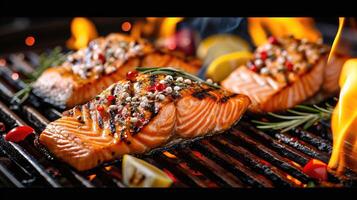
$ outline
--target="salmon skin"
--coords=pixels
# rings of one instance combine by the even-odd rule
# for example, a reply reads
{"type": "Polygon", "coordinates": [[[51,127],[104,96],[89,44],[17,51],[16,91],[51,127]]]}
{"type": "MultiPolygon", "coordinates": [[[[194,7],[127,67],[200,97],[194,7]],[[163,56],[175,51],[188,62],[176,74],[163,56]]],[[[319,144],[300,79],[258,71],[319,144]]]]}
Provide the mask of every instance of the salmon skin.
{"type": "Polygon", "coordinates": [[[320,43],[312,43],[305,40],[300,40],[293,37],[284,37],[282,38],[271,38],[269,42],[257,48],[254,54],[254,58],[245,65],[238,68],[233,72],[222,82],[222,86],[229,91],[248,95],[252,101],[249,110],[256,113],[273,112],[284,110],[293,107],[311,97],[319,91],[324,81],[334,81],[325,78],[325,74],[328,48],[320,43]]]}
{"type": "Polygon", "coordinates": [[[205,136],[221,133],[228,129],[237,123],[250,104],[249,98],[244,95],[236,94],[189,79],[185,79],[179,76],[163,74],[140,74],[133,80],[123,80],[111,85],[94,99],[83,105],[76,106],[69,110],[64,112],[63,117],[50,123],[40,135],[39,141],[57,157],[80,171],[93,168],[104,162],[119,158],[125,154],[143,154],[159,148],[164,148],[177,143],[184,142],[205,136]]]}
{"type": "Polygon", "coordinates": [[[129,36],[121,34],[111,34],[106,37],[97,38],[89,43],[88,47],[79,50],[68,56],[66,61],[60,66],[50,68],[44,71],[37,81],[33,84],[33,93],[47,102],[61,108],[67,108],[84,103],[90,100],[110,85],[120,80],[125,79],[126,73],[133,70],[138,66],[145,67],[150,67],[154,66],[158,67],[169,66],[178,68],[193,74],[197,72],[200,67],[200,60],[192,58],[184,58],[155,49],[152,45],[145,40],[141,39],[135,39],[129,36]]]}

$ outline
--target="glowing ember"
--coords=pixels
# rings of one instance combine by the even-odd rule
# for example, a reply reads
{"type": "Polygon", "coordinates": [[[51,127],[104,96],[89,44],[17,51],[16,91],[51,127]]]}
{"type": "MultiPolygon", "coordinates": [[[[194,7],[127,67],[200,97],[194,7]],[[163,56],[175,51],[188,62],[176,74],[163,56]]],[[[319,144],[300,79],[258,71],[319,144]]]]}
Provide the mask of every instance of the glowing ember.
{"type": "Polygon", "coordinates": [[[94,39],[98,36],[97,30],[96,30],[95,26],[89,19],[80,17],[77,17],[72,20],[71,24],[71,28],[72,36],[67,42],[67,46],[72,49],[78,50],[78,49],[86,47],[89,42],[94,39]]]}
{"type": "Polygon", "coordinates": [[[88,175],[88,180],[91,181],[93,181],[96,177],[96,175],[94,174],[89,176],[88,175]]]}
{"type": "Polygon", "coordinates": [[[286,175],[287,179],[288,179],[295,183],[295,184],[300,186],[303,185],[302,182],[293,177],[289,175],[286,175]]]}
{"type": "Polygon", "coordinates": [[[109,166],[105,167],[105,169],[106,171],[110,171],[112,168],[112,166],[109,166]]]}
{"type": "Polygon", "coordinates": [[[178,158],[173,154],[172,154],[169,152],[166,151],[162,153],[164,154],[164,155],[170,158],[178,158]]]}
{"type": "Polygon", "coordinates": [[[312,42],[317,42],[321,38],[321,34],[314,26],[314,21],[310,18],[295,18],[273,17],[266,18],[248,18],[248,30],[251,37],[255,45],[258,46],[263,44],[267,42],[270,34],[276,37],[281,37],[285,36],[292,35],[296,38],[301,39],[305,38],[312,42]]]}
{"type": "Polygon", "coordinates": [[[340,77],[339,84],[341,88],[339,97],[339,101],[333,113],[332,118],[333,146],[333,150],[331,158],[328,164],[329,168],[337,170],[338,173],[341,173],[347,168],[357,172],[357,109],[356,105],[357,99],[357,59],[351,59],[346,61],[343,67],[340,77]]]}
{"type": "Polygon", "coordinates": [[[6,60],[4,59],[0,59],[0,67],[4,67],[6,64],[6,60]]]}
{"type": "Polygon", "coordinates": [[[121,24],[123,25],[121,26],[122,30],[126,32],[130,31],[132,26],[130,22],[127,21],[121,24]]]}
{"type": "Polygon", "coordinates": [[[27,46],[33,46],[35,43],[35,38],[32,36],[28,36],[27,38],[26,36],[25,43],[27,46]]]}
{"type": "Polygon", "coordinates": [[[19,74],[17,73],[13,73],[11,76],[12,79],[14,80],[18,80],[19,78],[19,74]]]}

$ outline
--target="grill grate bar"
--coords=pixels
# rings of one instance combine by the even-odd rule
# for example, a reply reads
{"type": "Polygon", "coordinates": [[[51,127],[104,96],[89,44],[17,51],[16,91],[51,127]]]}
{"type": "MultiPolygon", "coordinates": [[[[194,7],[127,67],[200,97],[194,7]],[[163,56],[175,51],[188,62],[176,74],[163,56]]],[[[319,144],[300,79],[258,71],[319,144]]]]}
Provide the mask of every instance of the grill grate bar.
{"type": "Polygon", "coordinates": [[[311,133],[312,132],[301,130],[303,129],[299,128],[294,131],[289,132],[290,135],[297,137],[303,141],[312,145],[319,150],[325,152],[329,154],[331,154],[332,150],[332,146],[331,142],[321,137],[311,133]]]}
{"type": "Polygon", "coordinates": [[[273,134],[276,138],[284,143],[294,147],[294,148],[299,150],[304,153],[310,156],[311,157],[316,158],[326,163],[329,161],[329,156],[325,153],[321,152],[314,147],[300,140],[299,140],[295,137],[290,136],[290,135],[278,133],[273,134]]]}
{"type": "Polygon", "coordinates": [[[247,167],[245,164],[226,153],[222,153],[222,150],[221,150],[214,146],[207,140],[203,140],[202,142],[198,142],[192,146],[195,149],[197,149],[204,153],[205,155],[214,159],[223,166],[238,176],[239,176],[242,181],[243,182],[249,186],[260,187],[273,187],[273,183],[270,180],[256,172],[247,167]]]}
{"type": "Polygon", "coordinates": [[[220,186],[227,187],[231,186],[234,187],[244,187],[244,184],[236,177],[233,174],[226,170],[210,159],[199,152],[199,151],[184,149],[179,151],[174,151],[174,153],[185,160],[192,166],[194,166],[207,176],[210,177],[220,184],[220,186]]]}
{"type": "MultiPolygon", "coordinates": [[[[8,159],[3,157],[2,153],[0,153],[0,171],[1,175],[5,176],[7,180],[7,182],[9,182],[14,186],[19,188],[23,188],[25,187],[21,182],[16,179],[12,172],[14,170],[10,170],[8,166],[10,165],[11,161],[8,159]],[[8,163],[7,165],[5,164],[8,163]]],[[[2,178],[1,176],[0,178],[2,178]]]]}
{"type": "Polygon", "coordinates": [[[263,160],[257,156],[256,156],[247,150],[239,146],[237,146],[232,143],[227,138],[221,137],[216,137],[218,138],[213,138],[212,143],[214,145],[219,148],[223,148],[227,150],[226,152],[234,157],[240,159],[250,167],[254,170],[255,170],[261,173],[270,179],[274,182],[275,186],[284,187],[288,187],[297,186],[286,177],[286,173],[282,172],[282,171],[277,169],[276,167],[269,164],[264,160],[263,160]]]}
{"type": "Polygon", "coordinates": [[[167,168],[172,169],[172,172],[183,178],[187,181],[188,185],[203,187],[219,187],[216,183],[204,176],[203,176],[202,172],[201,172],[190,167],[188,163],[185,162],[180,159],[175,155],[171,153],[169,154],[175,156],[173,157],[169,157],[166,155],[159,153],[153,156],[158,159],[161,162],[167,165],[167,168]]]}
{"type": "Polygon", "coordinates": [[[249,133],[249,135],[255,138],[273,149],[281,155],[286,157],[296,162],[301,165],[304,165],[312,158],[288,145],[261,131],[255,128],[247,122],[241,121],[236,128],[240,129],[244,132],[249,133]]]}
{"type": "MultiPolygon", "coordinates": [[[[3,137],[2,136],[1,141],[3,146],[10,146],[15,150],[33,166],[39,174],[47,180],[49,184],[50,184],[54,187],[60,187],[60,184],[46,173],[42,166],[26,151],[19,145],[12,142],[5,142],[3,137]]],[[[12,118],[16,123],[18,125],[26,125],[26,123],[24,122],[18,117],[2,103],[0,101],[0,110],[8,116],[12,116],[12,118]]]]}
{"type": "Polygon", "coordinates": [[[307,176],[307,175],[301,172],[302,168],[300,165],[293,163],[293,161],[281,156],[272,150],[261,144],[253,139],[247,134],[237,129],[233,129],[230,133],[232,133],[228,135],[234,137],[228,137],[237,143],[245,147],[253,152],[260,157],[263,158],[272,164],[283,170],[301,181],[301,182],[306,183],[313,180],[307,176]]]}

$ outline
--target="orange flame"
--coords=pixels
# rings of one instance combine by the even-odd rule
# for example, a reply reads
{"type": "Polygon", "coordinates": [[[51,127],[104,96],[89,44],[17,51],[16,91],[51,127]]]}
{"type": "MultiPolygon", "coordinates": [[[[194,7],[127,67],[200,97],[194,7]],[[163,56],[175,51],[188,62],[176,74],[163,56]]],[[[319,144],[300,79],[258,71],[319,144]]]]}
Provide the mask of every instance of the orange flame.
{"type": "Polygon", "coordinates": [[[72,35],[70,39],[67,42],[67,44],[68,48],[76,50],[86,47],[91,40],[95,39],[98,35],[97,31],[95,26],[89,19],[81,17],[77,17],[72,20],[71,25],[71,31],[72,35]]]}
{"type": "Polygon", "coordinates": [[[269,35],[277,37],[292,35],[297,38],[301,39],[305,38],[310,41],[315,42],[321,39],[321,33],[315,28],[313,19],[309,18],[294,18],[272,17],[270,18],[248,18],[248,31],[255,45],[258,46],[264,44],[268,39],[269,35]]]}
{"type": "Polygon", "coordinates": [[[176,26],[179,22],[183,20],[183,17],[165,17],[161,25],[160,32],[160,37],[166,38],[171,36],[175,34],[176,30],[176,26]]]}
{"type": "Polygon", "coordinates": [[[339,97],[339,101],[333,113],[332,117],[333,147],[333,151],[328,165],[331,169],[335,169],[338,173],[342,173],[346,167],[354,171],[357,171],[357,109],[356,105],[357,99],[357,58],[346,60],[340,76],[339,84],[342,89],[341,89],[339,97]]]}
{"type": "Polygon", "coordinates": [[[341,33],[344,25],[345,19],[344,17],[339,17],[339,25],[338,30],[337,32],[332,46],[331,49],[328,59],[327,63],[330,64],[331,59],[335,52],[337,48],[337,46],[339,43],[341,37],[341,33]]]}

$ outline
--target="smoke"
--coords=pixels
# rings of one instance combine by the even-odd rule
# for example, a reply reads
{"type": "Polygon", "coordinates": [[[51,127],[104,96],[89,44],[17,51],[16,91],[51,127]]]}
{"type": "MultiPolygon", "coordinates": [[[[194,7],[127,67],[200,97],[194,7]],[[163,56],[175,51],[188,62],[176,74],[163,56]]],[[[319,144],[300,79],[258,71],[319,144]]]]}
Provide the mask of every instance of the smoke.
{"type": "Polygon", "coordinates": [[[184,25],[189,26],[193,29],[197,31],[200,35],[201,38],[204,38],[210,35],[220,33],[235,33],[237,30],[243,19],[242,17],[228,17],[224,18],[206,17],[199,17],[197,18],[193,18],[187,19],[184,25]]]}
{"type": "MultiPolygon", "coordinates": [[[[228,33],[243,36],[247,34],[241,31],[245,29],[239,26],[246,26],[246,20],[242,20],[245,18],[239,17],[222,18],[206,17],[199,17],[197,18],[187,18],[181,23],[180,23],[178,29],[188,27],[191,29],[195,30],[199,35],[201,39],[203,39],[211,35],[217,34],[228,33]]],[[[205,78],[206,71],[208,66],[203,65],[197,75],[201,78],[205,78]]]]}

